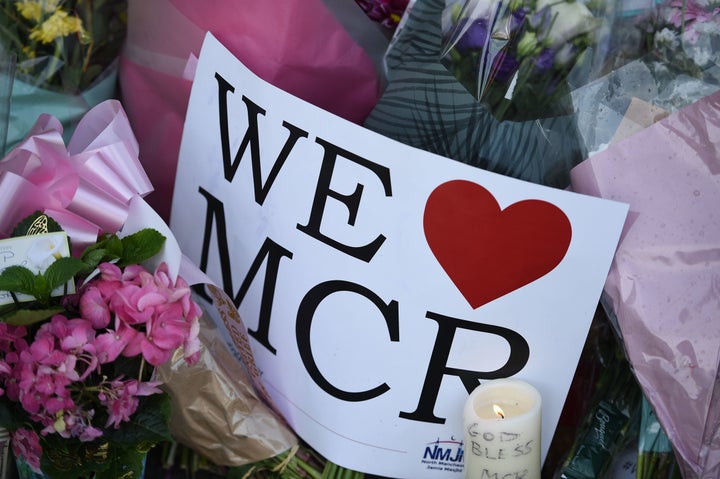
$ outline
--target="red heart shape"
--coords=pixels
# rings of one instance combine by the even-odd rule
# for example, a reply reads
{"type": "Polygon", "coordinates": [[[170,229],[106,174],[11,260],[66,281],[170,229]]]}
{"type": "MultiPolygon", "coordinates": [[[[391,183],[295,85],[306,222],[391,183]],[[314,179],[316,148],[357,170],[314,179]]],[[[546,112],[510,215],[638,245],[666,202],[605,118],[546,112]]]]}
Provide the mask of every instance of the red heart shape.
{"type": "Polygon", "coordinates": [[[561,209],[551,203],[540,200],[525,200],[512,204],[502,211],[493,195],[488,190],[478,184],[463,180],[454,180],[439,185],[430,195],[426,203],[424,214],[424,229],[427,242],[437,260],[472,307],[477,308],[506,294],[529,284],[553,270],[563,259],[569,246],[572,234],[570,221],[561,209]]]}

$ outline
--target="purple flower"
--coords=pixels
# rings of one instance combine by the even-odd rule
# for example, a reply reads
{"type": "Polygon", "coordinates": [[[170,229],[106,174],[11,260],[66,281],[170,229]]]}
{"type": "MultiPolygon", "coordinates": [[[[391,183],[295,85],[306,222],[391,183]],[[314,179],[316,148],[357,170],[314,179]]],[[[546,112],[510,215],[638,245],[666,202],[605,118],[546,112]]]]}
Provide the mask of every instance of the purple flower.
{"type": "Polygon", "coordinates": [[[554,51],[548,48],[544,48],[535,58],[533,63],[536,73],[543,73],[551,69],[554,63],[555,55],[554,51]]]}
{"type": "Polygon", "coordinates": [[[408,4],[409,0],[356,0],[357,4],[370,19],[390,28],[395,28],[399,22],[408,4]]]}
{"type": "Polygon", "coordinates": [[[512,12],[510,22],[510,30],[514,32],[519,30],[522,26],[525,20],[527,13],[525,8],[520,8],[512,12]]]}
{"type": "Polygon", "coordinates": [[[488,25],[486,19],[475,19],[467,26],[469,19],[465,18],[459,22],[458,27],[462,33],[455,46],[456,48],[461,54],[472,51],[482,51],[488,36],[488,25]]]}
{"type": "Polygon", "coordinates": [[[493,60],[492,73],[492,80],[502,83],[509,81],[518,69],[519,65],[518,61],[514,56],[510,55],[503,49],[493,60]]]}

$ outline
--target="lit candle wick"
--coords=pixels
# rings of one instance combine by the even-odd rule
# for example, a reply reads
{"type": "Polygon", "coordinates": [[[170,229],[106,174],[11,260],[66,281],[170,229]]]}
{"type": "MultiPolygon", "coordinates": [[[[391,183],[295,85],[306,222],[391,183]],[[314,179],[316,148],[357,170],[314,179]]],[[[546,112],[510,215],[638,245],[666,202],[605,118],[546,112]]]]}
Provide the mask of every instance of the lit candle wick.
{"type": "Polygon", "coordinates": [[[505,416],[504,412],[501,407],[496,404],[493,404],[493,409],[496,415],[504,420],[505,416]]]}

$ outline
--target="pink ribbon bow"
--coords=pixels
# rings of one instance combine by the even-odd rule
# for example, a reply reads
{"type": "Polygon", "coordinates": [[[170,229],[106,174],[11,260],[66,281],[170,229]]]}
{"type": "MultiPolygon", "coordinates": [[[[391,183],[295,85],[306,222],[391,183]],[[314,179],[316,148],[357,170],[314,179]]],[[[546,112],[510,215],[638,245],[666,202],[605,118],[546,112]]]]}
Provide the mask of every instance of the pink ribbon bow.
{"type": "Polygon", "coordinates": [[[35,211],[42,211],[59,223],[71,239],[74,251],[78,252],[96,241],[99,233],[117,233],[127,219],[130,200],[137,196],[143,197],[154,190],[138,158],[138,145],[120,101],[108,100],[93,108],[82,118],[66,148],[62,135],[62,125],[54,116],[42,114],[23,142],[14,147],[0,163],[0,237],[8,237],[17,223],[35,211]]]}

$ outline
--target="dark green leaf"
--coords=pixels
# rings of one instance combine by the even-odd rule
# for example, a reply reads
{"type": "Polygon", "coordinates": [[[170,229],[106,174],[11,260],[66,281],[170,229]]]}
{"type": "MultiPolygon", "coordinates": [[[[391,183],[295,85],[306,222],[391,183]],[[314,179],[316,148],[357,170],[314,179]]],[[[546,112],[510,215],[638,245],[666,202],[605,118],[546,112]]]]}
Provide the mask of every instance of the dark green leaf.
{"type": "Polygon", "coordinates": [[[123,248],[121,241],[115,235],[109,236],[105,235],[98,239],[96,243],[86,248],[81,255],[81,259],[87,264],[90,271],[94,270],[100,263],[116,260],[122,256],[123,248]]]}
{"type": "Polygon", "coordinates": [[[146,462],[147,452],[138,450],[130,447],[124,448],[112,447],[110,451],[114,452],[110,455],[108,462],[108,466],[105,470],[97,472],[94,479],[115,479],[120,478],[135,479],[143,477],[143,470],[146,462]]]}
{"type": "Polygon", "coordinates": [[[124,445],[151,444],[172,440],[168,425],[170,416],[171,402],[168,394],[162,393],[140,398],[140,404],[136,412],[128,422],[123,423],[118,430],[110,429],[106,434],[108,439],[115,443],[124,445]]]}
{"type": "Polygon", "coordinates": [[[25,414],[19,403],[9,400],[6,395],[0,396],[0,426],[8,430],[13,431],[23,425],[25,414]]]}
{"type": "Polygon", "coordinates": [[[163,246],[165,241],[165,237],[161,233],[153,229],[147,228],[122,238],[123,252],[119,266],[124,266],[132,264],[137,264],[147,260],[159,253],[163,246]]]}
{"type": "Polygon", "coordinates": [[[54,220],[40,211],[37,211],[32,214],[21,221],[13,230],[10,237],[20,237],[38,233],[39,232],[58,232],[63,231],[62,227],[54,220]],[[40,223],[44,224],[42,230],[38,231],[37,226],[40,223]]]}
{"type": "Polygon", "coordinates": [[[101,262],[117,258],[110,258],[107,250],[101,247],[90,247],[84,251],[81,258],[84,263],[86,263],[87,267],[86,273],[92,272],[101,262]]]}
{"type": "Polygon", "coordinates": [[[22,266],[16,265],[5,268],[0,275],[0,291],[5,291],[28,294],[35,296],[37,289],[36,284],[39,277],[30,270],[22,266]]]}
{"type": "Polygon", "coordinates": [[[32,309],[17,309],[7,313],[0,315],[0,320],[10,325],[17,326],[25,326],[43,321],[51,317],[56,314],[61,314],[65,309],[59,306],[54,308],[32,309]]]}
{"type": "Polygon", "coordinates": [[[114,258],[121,258],[123,255],[123,245],[121,241],[117,235],[111,235],[106,238],[103,243],[109,257],[114,258]]]}
{"type": "Polygon", "coordinates": [[[41,458],[41,468],[46,477],[57,479],[76,479],[80,477],[92,477],[93,473],[99,470],[104,470],[108,465],[108,456],[105,452],[106,442],[101,438],[91,442],[83,443],[74,438],[68,439],[63,438],[57,434],[50,434],[41,437],[41,444],[43,451],[41,458]]]}
{"type": "Polygon", "coordinates": [[[43,275],[47,282],[47,286],[51,291],[71,280],[74,276],[85,268],[86,264],[79,259],[71,257],[62,257],[57,259],[49,265],[43,275]]]}

